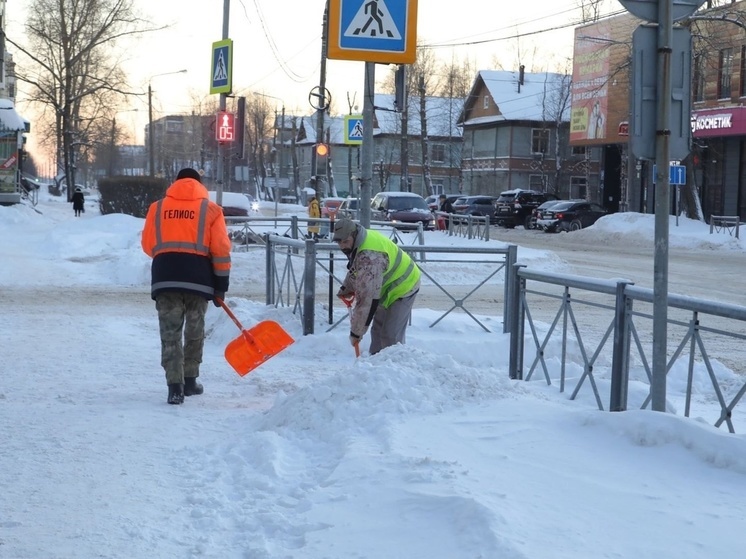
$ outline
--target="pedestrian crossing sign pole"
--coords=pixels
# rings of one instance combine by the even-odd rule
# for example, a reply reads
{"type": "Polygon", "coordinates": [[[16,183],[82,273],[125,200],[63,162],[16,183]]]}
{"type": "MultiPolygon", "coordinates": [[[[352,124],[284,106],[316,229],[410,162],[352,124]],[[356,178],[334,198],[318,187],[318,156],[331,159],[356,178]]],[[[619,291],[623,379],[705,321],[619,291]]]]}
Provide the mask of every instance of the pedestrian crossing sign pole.
{"type": "Polygon", "coordinates": [[[233,47],[231,38],[212,43],[211,79],[210,94],[230,94],[232,89],[232,65],[233,57],[232,55],[233,47]]]}
{"type": "Polygon", "coordinates": [[[416,54],[416,36],[417,0],[329,0],[328,59],[354,60],[390,64],[411,64],[415,62],[416,54]]]}

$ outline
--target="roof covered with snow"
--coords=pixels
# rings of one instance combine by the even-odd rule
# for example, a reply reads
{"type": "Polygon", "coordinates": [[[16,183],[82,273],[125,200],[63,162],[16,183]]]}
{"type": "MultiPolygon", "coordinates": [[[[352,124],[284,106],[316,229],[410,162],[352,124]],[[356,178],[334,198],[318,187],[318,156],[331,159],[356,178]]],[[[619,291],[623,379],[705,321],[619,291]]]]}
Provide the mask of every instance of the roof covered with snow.
{"type": "MultiPolygon", "coordinates": [[[[464,100],[459,98],[431,97],[425,97],[425,111],[427,122],[427,133],[430,138],[462,137],[462,132],[456,123],[463,108],[464,100]]],[[[400,134],[402,113],[393,111],[394,103],[394,95],[384,94],[376,94],[374,98],[375,114],[375,122],[374,135],[400,134]]],[[[299,133],[297,142],[302,145],[313,144],[317,142],[317,115],[313,114],[303,118],[299,125],[299,133]]],[[[344,116],[325,116],[324,123],[325,135],[328,129],[329,141],[332,145],[344,143],[344,116]]],[[[418,137],[421,133],[421,118],[420,97],[411,96],[409,100],[408,127],[408,135],[418,137]]]]}
{"type": "Polygon", "coordinates": [[[0,128],[7,130],[25,131],[26,127],[26,121],[16,111],[13,102],[9,99],[0,99],[0,128]]]}
{"type": "MultiPolygon", "coordinates": [[[[459,124],[481,124],[490,122],[523,120],[534,121],[555,120],[555,115],[560,105],[558,98],[562,91],[566,91],[570,84],[570,76],[552,72],[524,73],[523,83],[519,85],[519,72],[511,71],[489,71],[483,70],[478,73],[464,109],[464,113],[459,120],[459,124]],[[471,116],[471,110],[480,100],[483,86],[485,88],[497,107],[497,113],[489,115],[471,116]]],[[[562,106],[562,121],[570,121],[570,104],[568,100],[562,106]]]]}

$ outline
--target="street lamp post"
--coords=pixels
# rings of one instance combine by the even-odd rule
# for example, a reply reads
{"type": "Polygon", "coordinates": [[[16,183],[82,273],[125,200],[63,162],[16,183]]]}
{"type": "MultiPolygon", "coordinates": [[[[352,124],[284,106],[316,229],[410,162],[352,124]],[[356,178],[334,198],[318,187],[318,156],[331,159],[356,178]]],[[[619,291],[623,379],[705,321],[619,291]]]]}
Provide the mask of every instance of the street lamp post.
{"type": "Polygon", "coordinates": [[[187,69],[163,73],[151,76],[148,86],[148,124],[149,156],[149,177],[155,177],[155,157],[154,159],[155,131],[153,125],[152,94],[152,88],[151,83],[153,78],[168,75],[186,73],[187,69]]]}

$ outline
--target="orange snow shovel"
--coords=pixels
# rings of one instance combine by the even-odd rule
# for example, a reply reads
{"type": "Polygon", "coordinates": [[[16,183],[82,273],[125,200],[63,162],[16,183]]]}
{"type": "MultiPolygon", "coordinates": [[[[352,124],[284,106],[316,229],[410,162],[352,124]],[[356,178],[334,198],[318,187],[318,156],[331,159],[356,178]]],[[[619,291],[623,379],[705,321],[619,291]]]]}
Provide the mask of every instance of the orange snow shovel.
{"type": "Polygon", "coordinates": [[[240,376],[243,376],[282,351],[295,341],[277,322],[267,320],[260,322],[248,330],[244,328],[223,300],[218,300],[221,306],[241,331],[241,335],[230,342],[227,346],[224,353],[226,360],[240,376]]]}

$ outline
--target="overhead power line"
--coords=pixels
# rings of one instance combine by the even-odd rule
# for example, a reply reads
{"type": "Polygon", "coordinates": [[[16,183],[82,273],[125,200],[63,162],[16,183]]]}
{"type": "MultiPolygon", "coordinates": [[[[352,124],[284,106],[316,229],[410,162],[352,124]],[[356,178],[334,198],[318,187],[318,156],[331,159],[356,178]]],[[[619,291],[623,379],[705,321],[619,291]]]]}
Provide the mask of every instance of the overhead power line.
{"type": "MultiPolygon", "coordinates": [[[[576,27],[585,23],[581,21],[573,21],[560,25],[544,29],[513,34],[506,36],[480,40],[459,42],[422,44],[419,48],[427,48],[431,49],[442,48],[447,48],[461,46],[470,46],[489,43],[516,39],[546,33],[571,27],[576,27]]],[[[627,10],[619,10],[605,15],[601,19],[607,19],[625,13],[627,10]]]]}

